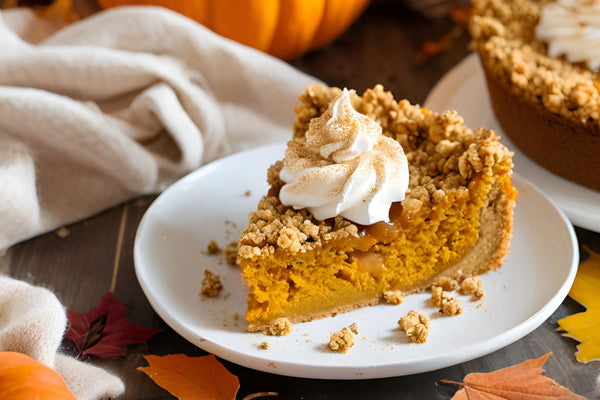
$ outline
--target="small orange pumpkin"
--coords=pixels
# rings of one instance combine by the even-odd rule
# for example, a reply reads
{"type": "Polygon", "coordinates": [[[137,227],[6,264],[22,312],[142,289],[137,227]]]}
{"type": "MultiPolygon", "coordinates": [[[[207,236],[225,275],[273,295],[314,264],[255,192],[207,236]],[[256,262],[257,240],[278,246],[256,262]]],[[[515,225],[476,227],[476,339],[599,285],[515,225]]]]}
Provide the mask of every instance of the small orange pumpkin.
{"type": "Polygon", "coordinates": [[[322,47],[330,43],[348,28],[363,12],[370,0],[172,0],[99,0],[100,5],[105,8],[121,5],[155,5],[169,8],[197,21],[220,35],[271,54],[285,60],[289,60],[299,56],[310,50],[322,47]]]}
{"type": "Polygon", "coordinates": [[[5,400],[23,400],[27,399],[60,400],[77,400],[69,390],[64,380],[56,371],[49,367],[36,361],[25,354],[5,351],[0,353],[0,399],[5,400]]]}

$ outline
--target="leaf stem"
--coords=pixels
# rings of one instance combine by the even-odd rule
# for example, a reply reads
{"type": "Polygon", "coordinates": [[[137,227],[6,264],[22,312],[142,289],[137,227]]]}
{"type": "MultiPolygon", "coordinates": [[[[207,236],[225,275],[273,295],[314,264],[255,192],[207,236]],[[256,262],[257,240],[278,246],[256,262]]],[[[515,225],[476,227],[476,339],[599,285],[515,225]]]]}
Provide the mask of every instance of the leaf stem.
{"type": "Polygon", "coordinates": [[[439,380],[435,382],[436,385],[445,384],[449,384],[456,385],[462,388],[463,387],[465,387],[465,384],[460,382],[451,381],[445,380],[439,380]]]}
{"type": "Polygon", "coordinates": [[[246,396],[241,400],[250,400],[261,397],[270,396],[278,396],[278,392],[260,392],[256,393],[250,394],[246,396]]]}

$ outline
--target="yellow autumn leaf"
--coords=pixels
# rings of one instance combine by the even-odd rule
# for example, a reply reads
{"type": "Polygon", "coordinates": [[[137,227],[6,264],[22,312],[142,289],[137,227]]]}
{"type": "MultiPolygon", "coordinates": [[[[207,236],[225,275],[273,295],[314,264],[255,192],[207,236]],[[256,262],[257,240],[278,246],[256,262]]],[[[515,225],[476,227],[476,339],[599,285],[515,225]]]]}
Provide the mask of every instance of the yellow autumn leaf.
{"type": "Polygon", "coordinates": [[[577,346],[578,350],[575,354],[577,360],[583,363],[600,359],[600,255],[592,251],[588,247],[584,246],[585,251],[589,253],[590,257],[579,265],[578,271],[573,285],[568,295],[581,304],[586,307],[586,311],[569,316],[558,321],[561,330],[565,331],[564,336],[572,337],[581,343],[577,346]]]}

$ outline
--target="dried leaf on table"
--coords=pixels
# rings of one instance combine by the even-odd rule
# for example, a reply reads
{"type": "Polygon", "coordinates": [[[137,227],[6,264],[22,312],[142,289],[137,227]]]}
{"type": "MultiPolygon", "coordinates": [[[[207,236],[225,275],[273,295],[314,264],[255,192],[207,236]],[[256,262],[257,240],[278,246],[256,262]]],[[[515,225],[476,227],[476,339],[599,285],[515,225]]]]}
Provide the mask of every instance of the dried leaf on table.
{"type": "Polygon", "coordinates": [[[421,48],[416,57],[417,62],[421,63],[426,61],[430,58],[444,51],[449,49],[453,46],[456,39],[463,33],[463,29],[459,26],[455,26],[452,30],[443,36],[440,40],[436,41],[426,41],[422,44],[421,48]]]}
{"type": "Polygon", "coordinates": [[[150,366],[137,368],[145,373],[157,384],[179,399],[184,400],[226,400],[235,399],[239,386],[239,381],[237,377],[229,372],[212,354],[199,357],[190,357],[184,354],[172,354],[161,356],[148,355],[144,357],[150,366]]]}
{"type": "Polygon", "coordinates": [[[551,379],[542,375],[543,371],[542,366],[552,353],[548,353],[540,358],[528,360],[523,363],[488,373],[472,373],[467,375],[462,383],[447,381],[441,381],[437,383],[454,384],[462,387],[457,391],[451,400],[547,400],[553,399],[558,400],[585,400],[585,398],[574,393],[564,387],[559,385],[551,379]]]}
{"type": "Polygon", "coordinates": [[[453,26],[451,30],[436,41],[426,41],[422,44],[421,48],[416,57],[417,62],[422,63],[426,61],[430,58],[444,51],[451,49],[457,38],[463,34],[468,24],[471,12],[471,6],[463,7],[453,6],[450,12],[450,16],[455,25],[453,26]]]}
{"type": "Polygon", "coordinates": [[[569,292],[569,296],[579,303],[586,307],[586,311],[569,316],[558,321],[561,330],[565,331],[564,336],[572,337],[581,343],[577,346],[578,350],[575,354],[577,360],[584,363],[595,360],[600,360],[600,255],[592,251],[584,245],[584,249],[589,253],[589,258],[580,264],[578,270],[574,283],[569,292]]]}
{"type": "Polygon", "coordinates": [[[111,292],[107,292],[100,300],[96,307],[84,313],[67,310],[67,317],[70,325],[65,337],[74,343],[78,351],[78,357],[89,355],[94,355],[102,358],[117,355],[124,355],[125,345],[143,342],[162,330],[158,328],[140,328],[137,322],[129,323],[126,315],[127,307],[111,292]]]}
{"type": "Polygon", "coordinates": [[[455,24],[464,28],[467,28],[471,17],[472,11],[472,6],[466,6],[460,7],[462,6],[452,5],[450,12],[450,17],[455,24]]]}

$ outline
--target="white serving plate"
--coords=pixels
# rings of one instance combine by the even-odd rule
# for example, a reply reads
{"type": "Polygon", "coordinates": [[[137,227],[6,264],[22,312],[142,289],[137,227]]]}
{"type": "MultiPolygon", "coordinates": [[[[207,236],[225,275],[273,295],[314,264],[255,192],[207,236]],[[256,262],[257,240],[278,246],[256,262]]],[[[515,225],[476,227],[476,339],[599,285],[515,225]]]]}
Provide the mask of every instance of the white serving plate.
{"type": "Polygon", "coordinates": [[[454,317],[441,316],[426,293],[407,296],[402,304],[395,306],[385,304],[364,308],[330,318],[294,325],[291,335],[276,337],[247,332],[244,318],[247,290],[238,268],[227,265],[222,256],[206,255],[205,250],[209,240],[216,240],[222,248],[236,239],[247,223],[247,216],[267,189],[265,180],[268,166],[283,155],[285,144],[275,144],[236,154],[211,163],[185,177],[170,187],[151,205],[139,225],[134,248],[135,268],[140,285],[152,306],[168,325],[192,343],[207,351],[232,362],[258,370],[290,376],[329,379],[362,379],[406,375],[442,368],[485,355],[516,341],[535,329],[549,317],[566,296],[575,276],[578,259],[576,239],[572,226],[563,213],[535,187],[516,175],[513,182],[519,191],[516,209],[511,253],[500,270],[481,276],[487,297],[474,303],[462,295],[464,313],[454,317]],[[433,327],[426,344],[410,343],[398,328],[397,320],[412,309],[431,315],[433,327]],[[333,353],[327,349],[330,333],[357,322],[359,332],[355,346],[346,354],[333,353]],[[199,296],[205,268],[220,275],[224,288],[218,297],[209,299],[199,296]],[[269,350],[263,350],[258,347],[264,341],[270,342],[269,350]]]}

